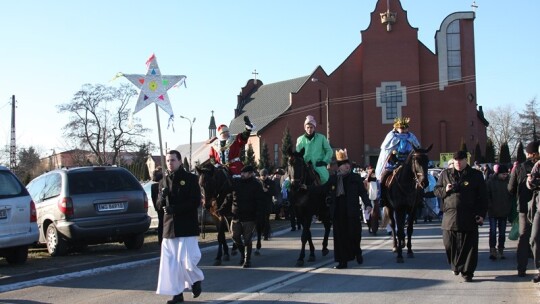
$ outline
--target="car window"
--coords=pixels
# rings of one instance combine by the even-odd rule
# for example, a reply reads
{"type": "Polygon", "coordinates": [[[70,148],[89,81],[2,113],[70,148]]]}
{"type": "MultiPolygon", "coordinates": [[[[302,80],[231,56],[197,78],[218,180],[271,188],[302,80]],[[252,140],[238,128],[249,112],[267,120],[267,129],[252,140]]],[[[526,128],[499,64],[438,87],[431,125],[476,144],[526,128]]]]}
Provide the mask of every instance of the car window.
{"type": "Polygon", "coordinates": [[[48,175],[45,180],[45,184],[43,186],[43,190],[41,198],[45,199],[49,199],[57,196],[60,195],[61,187],[61,178],[60,174],[56,173],[51,173],[53,174],[48,175]]]}
{"type": "Polygon", "coordinates": [[[22,185],[11,172],[7,171],[0,171],[0,198],[6,198],[13,197],[22,196],[26,195],[26,191],[24,191],[24,187],[22,185]]]}
{"type": "Polygon", "coordinates": [[[69,172],[68,177],[69,191],[71,195],[82,194],[87,194],[103,192],[128,191],[141,189],[139,182],[127,172],[116,170],[106,170],[104,171],[69,172]]]}

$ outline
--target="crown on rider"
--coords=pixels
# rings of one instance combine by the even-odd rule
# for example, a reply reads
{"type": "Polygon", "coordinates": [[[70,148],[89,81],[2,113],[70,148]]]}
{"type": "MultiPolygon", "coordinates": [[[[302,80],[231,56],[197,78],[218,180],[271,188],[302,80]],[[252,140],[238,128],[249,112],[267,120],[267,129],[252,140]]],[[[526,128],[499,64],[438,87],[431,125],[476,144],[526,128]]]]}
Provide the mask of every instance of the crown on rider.
{"type": "Polygon", "coordinates": [[[409,128],[410,117],[396,117],[394,120],[394,125],[393,125],[395,129],[403,128],[404,129],[409,128]]]}

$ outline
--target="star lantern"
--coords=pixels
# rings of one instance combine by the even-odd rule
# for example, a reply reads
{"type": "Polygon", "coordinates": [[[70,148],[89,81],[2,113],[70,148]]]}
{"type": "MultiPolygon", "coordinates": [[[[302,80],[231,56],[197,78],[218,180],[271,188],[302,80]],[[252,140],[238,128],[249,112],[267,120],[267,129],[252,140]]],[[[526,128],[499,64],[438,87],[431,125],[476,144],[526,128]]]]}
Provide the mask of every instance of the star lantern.
{"type": "Polygon", "coordinates": [[[173,110],[168,96],[167,91],[178,83],[180,85],[185,83],[186,75],[161,75],[161,74],[156,57],[153,53],[146,63],[148,69],[146,75],[134,74],[121,74],[141,90],[133,114],[134,114],[150,104],[154,102],[167,113],[170,115],[171,120],[173,116],[173,110]]]}

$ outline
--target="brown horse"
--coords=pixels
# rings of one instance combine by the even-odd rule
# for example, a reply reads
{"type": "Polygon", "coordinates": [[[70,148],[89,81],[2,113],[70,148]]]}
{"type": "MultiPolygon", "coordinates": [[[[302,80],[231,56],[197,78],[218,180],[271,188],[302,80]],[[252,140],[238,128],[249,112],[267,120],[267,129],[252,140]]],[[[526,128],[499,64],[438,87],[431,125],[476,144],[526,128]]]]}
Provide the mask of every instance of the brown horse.
{"type": "Polygon", "coordinates": [[[415,220],[417,207],[421,204],[423,198],[424,188],[428,186],[428,181],[427,177],[429,160],[427,154],[431,150],[432,146],[431,144],[428,149],[414,148],[400,167],[394,170],[394,176],[390,177],[392,180],[387,192],[389,205],[387,206],[390,217],[394,247],[393,249],[397,254],[397,263],[404,263],[402,250],[405,246],[405,236],[404,227],[407,220],[407,256],[413,258],[414,254],[412,250],[411,239],[413,232],[413,224],[415,220]]]}
{"type": "MultiPolygon", "coordinates": [[[[221,265],[223,259],[225,262],[230,260],[228,244],[225,236],[229,229],[229,225],[232,215],[230,210],[220,210],[226,199],[232,199],[230,195],[232,188],[232,183],[230,175],[226,168],[222,167],[217,168],[210,164],[196,168],[199,175],[199,184],[201,188],[203,196],[203,205],[210,213],[214,218],[217,231],[218,249],[217,255],[214,262],[215,267],[221,265]]],[[[236,253],[234,245],[231,252],[232,256],[236,253]]]]}
{"type": "Polygon", "coordinates": [[[304,161],[303,157],[304,153],[304,148],[299,153],[290,149],[287,154],[289,158],[288,162],[287,173],[289,176],[291,184],[289,191],[289,200],[302,227],[301,241],[302,245],[300,254],[296,264],[299,267],[304,265],[305,247],[308,242],[310,249],[309,262],[315,261],[315,250],[310,229],[314,215],[318,216],[319,220],[323,223],[325,231],[324,233],[322,255],[326,256],[329,251],[327,247],[331,224],[329,209],[325,201],[326,193],[322,192],[316,181],[318,177],[312,167],[304,161]]]}

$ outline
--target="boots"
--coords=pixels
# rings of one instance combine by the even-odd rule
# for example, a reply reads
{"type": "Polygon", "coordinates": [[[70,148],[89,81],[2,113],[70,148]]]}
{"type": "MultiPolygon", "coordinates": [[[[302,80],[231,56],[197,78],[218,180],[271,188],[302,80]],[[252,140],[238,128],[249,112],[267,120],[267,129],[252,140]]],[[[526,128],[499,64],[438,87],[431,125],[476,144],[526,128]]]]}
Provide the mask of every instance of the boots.
{"type": "Polygon", "coordinates": [[[251,262],[252,246],[253,245],[249,244],[246,246],[246,250],[245,261],[243,264],[243,268],[250,268],[251,266],[251,262]]]}
{"type": "Polygon", "coordinates": [[[504,249],[505,248],[499,248],[498,251],[498,255],[499,259],[505,259],[504,252],[503,253],[504,249]]]}
{"type": "Polygon", "coordinates": [[[498,259],[497,258],[497,249],[495,248],[490,248],[490,252],[489,259],[494,260],[498,259]]]}

